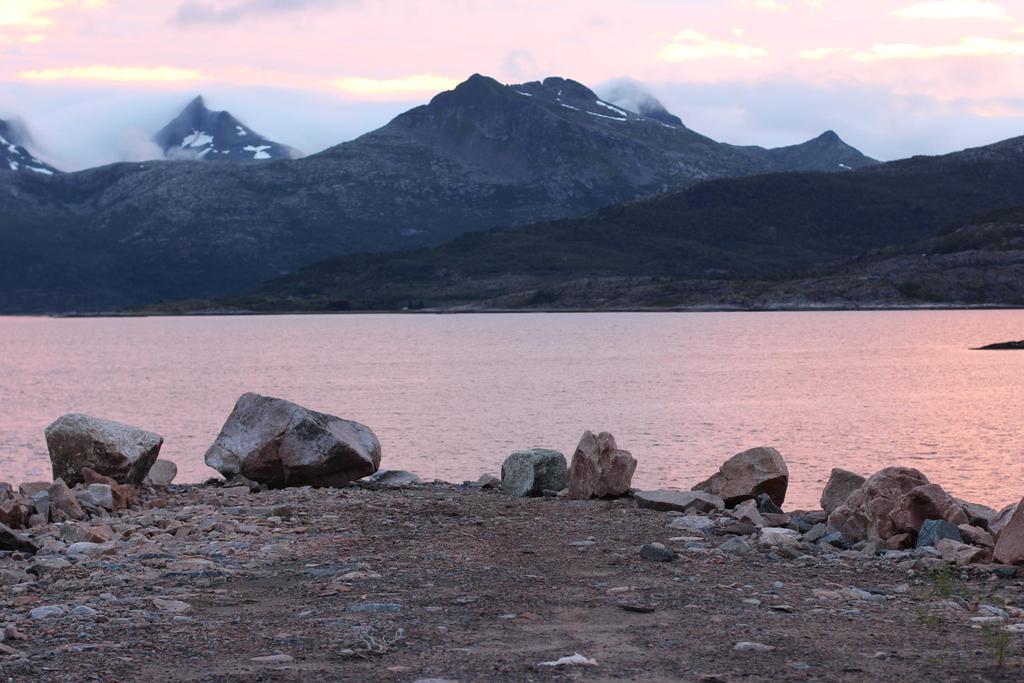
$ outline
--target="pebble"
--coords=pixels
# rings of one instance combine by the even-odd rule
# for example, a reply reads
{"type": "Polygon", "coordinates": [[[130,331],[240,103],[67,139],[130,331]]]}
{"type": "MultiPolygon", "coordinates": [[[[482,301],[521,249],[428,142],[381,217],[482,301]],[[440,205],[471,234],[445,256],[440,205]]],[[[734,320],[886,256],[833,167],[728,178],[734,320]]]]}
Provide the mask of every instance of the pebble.
{"type": "Polygon", "coordinates": [[[756,642],[744,641],[736,643],[732,649],[737,652],[754,653],[765,653],[770,652],[776,649],[775,647],[756,642]]]}
{"type": "Polygon", "coordinates": [[[294,658],[286,654],[277,654],[273,655],[259,656],[250,659],[253,663],[265,665],[278,665],[287,664],[293,662],[294,658]]]}
{"type": "Polygon", "coordinates": [[[32,619],[39,620],[48,619],[63,616],[67,611],[67,607],[60,605],[54,605],[50,606],[42,606],[35,608],[30,611],[30,616],[32,619]]]}
{"type": "Polygon", "coordinates": [[[355,603],[348,606],[348,611],[355,613],[396,613],[401,611],[403,605],[396,603],[355,603]]]}
{"type": "Polygon", "coordinates": [[[640,557],[645,560],[657,562],[669,562],[676,558],[676,553],[659,542],[642,545],[639,551],[640,557]]]}
{"type": "Polygon", "coordinates": [[[752,549],[749,543],[741,537],[733,537],[719,546],[719,549],[727,553],[737,555],[742,555],[750,553],[752,549]]]}
{"type": "Polygon", "coordinates": [[[70,616],[83,617],[93,617],[99,614],[97,610],[85,605],[81,605],[74,608],[70,611],[70,616]]]}

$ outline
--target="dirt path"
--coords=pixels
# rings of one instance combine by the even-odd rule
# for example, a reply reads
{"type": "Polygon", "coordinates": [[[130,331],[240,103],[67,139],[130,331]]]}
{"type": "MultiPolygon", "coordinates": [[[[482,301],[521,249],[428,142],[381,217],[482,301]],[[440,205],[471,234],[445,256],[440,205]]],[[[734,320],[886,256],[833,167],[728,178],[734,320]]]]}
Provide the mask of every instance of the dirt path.
{"type": "Polygon", "coordinates": [[[2,616],[28,639],[5,642],[19,652],[0,661],[0,673],[15,681],[415,681],[429,678],[456,681],[636,680],[640,681],[879,680],[1021,680],[1024,636],[970,621],[983,603],[1013,611],[1024,604],[1020,579],[1000,579],[980,569],[966,579],[897,568],[895,561],[826,554],[791,560],[770,549],[736,557],[714,549],[723,539],[669,541],[680,532],[666,527],[670,515],[636,508],[632,501],[574,502],[558,499],[510,499],[498,493],[441,485],[394,491],[291,491],[229,497],[217,489],[187,488],[169,497],[169,507],[126,516],[123,522],[146,541],[42,577],[25,590],[3,589],[2,616]],[[636,547],[657,540],[682,551],[676,561],[664,563],[641,560],[636,547]],[[539,667],[539,663],[575,654],[596,660],[596,666],[539,667]],[[33,620],[29,610],[47,605],[64,605],[67,615],[33,620]],[[749,641],[775,648],[764,652],[737,652],[735,645],[749,641]],[[74,606],[85,606],[96,613],[73,617],[74,606]]]}

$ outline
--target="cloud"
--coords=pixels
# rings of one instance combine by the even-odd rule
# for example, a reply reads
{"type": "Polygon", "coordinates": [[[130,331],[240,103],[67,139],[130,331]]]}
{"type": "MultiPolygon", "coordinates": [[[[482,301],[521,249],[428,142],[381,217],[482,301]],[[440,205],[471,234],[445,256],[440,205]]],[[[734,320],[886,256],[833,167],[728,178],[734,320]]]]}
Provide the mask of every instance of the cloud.
{"type": "Polygon", "coordinates": [[[195,70],[164,66],[154,67],[124,67],[101,65],[71,67],[30,70],[21,72],[17,75],[23,79],[37,81],[55,81],[70,80],[132,82],[163,82],[177,83],[191,81],[207,80],[206,76],[195,70]]]}
{"type": "Polygon", "coordinates": [[[239,0],[228,4],[206,0],[185,2],[179,6],[172,21],[179,24],[232,23],[251,16],[300,11],[308,9],[330,8],[343,3],[350,4],[354,0],[239,0]]]}
{"type": "Polygon", "coordinates": [[[55,21],[47,15],[54,11],[65,8],[96,9],[104,7],[108,4],[108,0],[0,0],[0,26],[44,27],[52,25],[55,21]]]}
{"type": "Polygon", "coordinates": [[[977,19],[999,21],[1010,21],[1010,17],[1004,7],[996,3],[985,0],[933,0],[912,5],[890,12],[894,16],[909,19],[940,20],[952,20],[977,19]]]}
{"type": "Polygon", "coordinates": [[[458,85],[459,79],[429,74],[420,74],[391,79],[378,79],[362,77],[342,77],[332,81],[333,86],[347,94],[359,97],[382,98],[423,94],[434,94],[438,92],[451,89],[458,85]]]}
{"type": "Polygon", "coordinates": [[[831,56],[843,53],[851,52],[852,50],[845,48],[818,47],[813,49],[804,50],[799,53],[799,55],[802,59],[809,60],[822,60],[831,56]]]}
{"type": "Polygon", "coordinates": [[[851,58],[857,61],[868,62],[891,60],[907,60],[934,59],[952,57],[991,57],[1010,56],[1015,57],[1024,56],[1024,41],[973,36],[961,38],[959,42],[945,45],[925,46],[910,43],[900,44],[878,44],[865,51],[855,53],[851,58]]]}
{"type": "Polygon", "coordinates": [[[742,4],[758,10],[782,12],[789,11],[791,6],[779,0],[741,0],[742,4]]]}
{"type": "Polygon", "coordinates": [[[769,54],[764,49],[739,43],[716,40],[704,34],[691,30],[685,30],[672,37],[672,42],[662,47],[659,52],[659,58],[663,61],[671,63],[720,58],[727,58],[745,60],[751,60],[763,57],[769,54]]]}

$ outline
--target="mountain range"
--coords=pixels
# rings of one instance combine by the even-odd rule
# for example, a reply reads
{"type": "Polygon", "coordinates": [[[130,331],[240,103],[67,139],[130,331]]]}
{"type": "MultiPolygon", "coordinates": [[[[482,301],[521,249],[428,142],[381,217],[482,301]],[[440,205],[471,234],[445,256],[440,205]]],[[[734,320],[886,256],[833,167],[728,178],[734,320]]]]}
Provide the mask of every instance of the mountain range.
{"type": "MultiPolygon", "coordinates": [[[[205,161],[125,163],[45,178],[0,173],[0,207],[10,219],[0,229],[0,252],[7,267],[0,277],[0,304],[8,311],[108,310],[166,299],[221,296],[246,291],[266,280],[332,255],[409,250],[439,244],[465,233],[581,216],[600,208],[682,188],[711,179],[811,168],[836,171],[875,163],[830,134],[793,148],[772,150],[718,143],[675,122],[644,116],[602,100],[582,84],[561,78],[509,86],[476,74],[462,84],[401,115],[382,128],[309,157],[252,164],[209,163],[205,161]]],[[[179,118],[182,125],[164,140],[182,141],[194,131],[211,138],[205,158],[229,145],[217,135],[240,124],[195,102],[179,118]]]]}
{"type": "Polygon", "coordinates": [[[682,190],[608,208],[585,217],[463,236],[440,246],[403,253],[344,256],[329,259],[269,282],[248,296],[199,305],[199,309],[294,310],[390,310],[421,307],[450,310],[702,306],[763,308],[812,305],[861,306],[947,303],[1024,305],[1024,251],[1020,245],[1024,222],[1024,207],[1024,137],[940,157],[918,157],[841,174],[783,173],[708,181],[682,190]],[[956,281],[942,279],[946,266],[956,281]]]}
{"type": "Polygon", "coordinates": [[[225,112],[210,112],[199,98],[160,134],[174,157],[184,145],[198,160],[120,164],[55,176],[0,172],[0,210],[10,219],[0,226],[0,309],[8,311],[103,311],[180,299],[225,300],[228,304],[287,309],[400,308],[412,303],[434,306],[563,305],[561,291],[575,283],[658,277],[674,282],[779,282],[804,276],[808,269],[927,239],[976,213],[1024,205],[1024,146],[1019,139],[946,156],[880,164],[849,146],[831,131],[801,145],[772,149],[726,145],[691,131],[650,95],[602,99],[581,83],[559,77],[511,86],[477,75],[400,116],[378,130],[303,159],[273,158],[260,163],[208,163],[211,158],[254,162],[248,142],[266,142],[225,112]]]}

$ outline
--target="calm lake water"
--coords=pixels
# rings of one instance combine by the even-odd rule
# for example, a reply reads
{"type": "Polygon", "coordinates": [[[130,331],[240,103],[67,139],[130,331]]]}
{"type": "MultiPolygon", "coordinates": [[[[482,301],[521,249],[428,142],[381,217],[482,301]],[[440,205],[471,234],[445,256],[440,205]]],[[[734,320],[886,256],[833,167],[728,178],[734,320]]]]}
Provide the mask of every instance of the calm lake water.
{"type": "Polygon", "coordinates": [[[714,471],[724,459],[750,446],[771,445],[782,451],[792,473],[787,508],[814,505],[831,468],[840,466],[867,474],[893,463],[916,467],[958,496],[1000,507],[1024,496],[1024,352],[971,352],[968,347],[1024,337],[1024,311],[966,312],[893,312],[311,316],[117,319],[0,318],[0,479],[15,482],[50,478],[43,428],[64,412],[82,412],[143,426],[166,437],[162,454],[180,465],[179,481],[196,482],[214,474],[201,460],[239,395],[247,390],[287,398],[309,407],[371,425],[383,444],[383,466],[457,482],[498,471],[509,451],[544,445],[571,454],[583,430],[609,430],[639,461],[636,486],[688,488],[714,471]]]}

